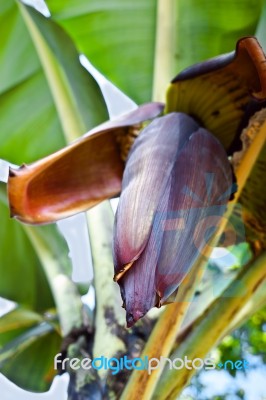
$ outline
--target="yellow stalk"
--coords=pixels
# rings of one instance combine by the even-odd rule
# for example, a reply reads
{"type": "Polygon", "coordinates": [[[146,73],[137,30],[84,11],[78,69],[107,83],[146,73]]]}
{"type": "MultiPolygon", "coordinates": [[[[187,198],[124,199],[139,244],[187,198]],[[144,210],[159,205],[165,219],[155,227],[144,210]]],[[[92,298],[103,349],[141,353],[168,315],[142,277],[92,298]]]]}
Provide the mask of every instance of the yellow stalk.
{"type": "Polygon", "coordinates": [[[239,198],[246,182],[258,158],[260,153],[265,145],[266,139],[266,120],[259,129],[254,139],[242,158],[240,166],[236,169],[236,174],[238,186],[238,190],[235,196],[235,203],[239,198]]]}
{"type": "MultiPolygon", "coordinates": [[[[238,314],[242,308],[250,301],[254,294],[265,281],[266,275],[266,251],[254,261],[244,267],[222,295],[223,301],[219,298],[212,304],[208,308],[194,323],[192,323],[185,339],[180,344],[176,352],[171,357],[172,359],[179,358],[184,359],[186,357],[190,360],[197,358],[204,358],[223,336],[227,332],[231,322],[238,314]]],[[[183,368],[179,370],[165,370],[164,374],[158,384],[156,393],[153,397],[154,400],[175,400],[185,386],[189,381],[196,370],[183,368]]]]}

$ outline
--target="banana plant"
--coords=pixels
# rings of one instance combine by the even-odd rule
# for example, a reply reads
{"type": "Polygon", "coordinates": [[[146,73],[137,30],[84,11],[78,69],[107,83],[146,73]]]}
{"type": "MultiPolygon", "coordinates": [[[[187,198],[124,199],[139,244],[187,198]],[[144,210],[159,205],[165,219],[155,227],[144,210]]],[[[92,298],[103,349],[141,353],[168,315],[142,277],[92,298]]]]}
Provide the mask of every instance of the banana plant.
{"type": "Polygon", "coordinates": [[[263,35],[263,1],[255,1],[250,14],[250,0],[213,2],[209,0],[154,1],[106,1],[46,2],[51,14],[48,18],[23,1],[1,1],[1,31],[5,40],[1,48],[0,125],[0,157],[22,167],[10,169],[7,187],[1,185],[1,265],[0,295],[17,303],[16,308],[0,318],[0,371],[17,385],[30,391],[41,392],[48,389],[57,373],[70,372],[68,398],[175,399],[189,382],[195,370],[158,368],[149,373],[146,368],[124,369],[114,374],[114,369],[73,369],[67,359],[127,359],[204,358],[221,339],[266,303],[265,290],[265,216],[266,122],[265,105],[266,95],[265,56],[255,34],[263,35]],[[71,280],[71,267],[66,244],[53,223],[79,212],[85,212],[90,237],[94,271],[95,307],[84,305],[81,298],[88,285],[78,285],[71,280]],[[207,265],[213,246],[229,247],[243,242],[249,243],[250,254],[238,271],[232,273],[215,298],[209,295],[212,288],[211,275],[207,265]],[[140,105],[136,109],[110,120],[107,105],[97,82],[81,65],[79,56],[84,53],[96,67],[140,105]],[[119,195],[120,199],[115,219],[108,199],[119,195]],[[208,283],[197,303],[193,302],[203,279],[208,283]]]}

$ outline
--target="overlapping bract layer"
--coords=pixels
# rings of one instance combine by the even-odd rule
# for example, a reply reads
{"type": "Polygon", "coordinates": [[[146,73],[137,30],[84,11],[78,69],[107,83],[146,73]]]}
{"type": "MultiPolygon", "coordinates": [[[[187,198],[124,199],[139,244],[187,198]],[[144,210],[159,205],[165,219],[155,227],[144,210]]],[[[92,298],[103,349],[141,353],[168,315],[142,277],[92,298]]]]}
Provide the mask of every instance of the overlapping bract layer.
{"type": "Polygon", "coordinates": [[[8,184],[8,192],[11,214],[15,218],[27,223],[36,224],[52,222],[85,210],[97,204],[105,199],[110,198],[120,193],[124,165],[116,135],[126,135],[129,127],[155,117],[162,112],[164,106],[160,103],[148,103],[131,112],[111,121],[105,123],[95,128],[67,147],[49,156],[30,165],[24,165],[18,169],[11,169],[8,184]]]}
{"type": "Polygon", "coordinates": [[[190,117],[181,113],[172,113],[155,120],[143,130],[133,146],[127,161],[122,183],[122,192],[115,220],[114,245],[115,278],[120,285],[122,296],[127,313],[127,321],[129,327],[154,306],[162,304],[178,287],[203,249],[204,246],[216,229],[230,197],[232,186],[232,171],[224,149],[215,137],[201,127],[190,117]]]}

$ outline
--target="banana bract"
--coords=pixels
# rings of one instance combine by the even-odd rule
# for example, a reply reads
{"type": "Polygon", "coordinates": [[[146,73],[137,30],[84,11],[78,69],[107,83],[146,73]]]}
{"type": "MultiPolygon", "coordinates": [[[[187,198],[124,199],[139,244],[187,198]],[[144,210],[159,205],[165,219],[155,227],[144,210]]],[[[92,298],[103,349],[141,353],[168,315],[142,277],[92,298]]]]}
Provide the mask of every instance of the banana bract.
{"type": "Polygon", "coordinates": [[[17,169],[10,169],[8,185],[8,193],[11,216],[26,223],[35,224],[49,223],[88,209],[104,200],[118,195],[121,190],[121,183],[124,167],[124,162],[121,157],[121,149],[119,144],[128,134],[132,126],[153,118],[162,112],[164,106],[160,103],[149,103],[141,106],[137,109],[118,118],[98,126],[76,141],[55,153],[29,165],[24,165],[17,169]]]}
{"type": "Polygon", "coordinates": [[[165,112],[167,113],[175,111],[183,112],[194,117],[197,121],[219,139],[229,154],[241,147],[241,143],[239,139],[245,117],[251,105],[253,111],[266,104],[262,102],[266,97],[266,61],[264,53],[260,45],[255,37],[246,37],[239,40],[236,46],[236,50],[230,53],[219,56],[192,66],[179,73],[172,81],[167,90],[167,98],[165,112]]]}
{"type": "Polygon", "coordinates": [[[232,186],[232,171],[224,148],[214,136],[200,126],[190,117],[182,113],[172,113],[155,120],[143,130],[130,151],[123,177],[122,190],[115,221],[114,244],[115,279],[120,284],[122,296],[127,313],[127,321],[129,327],[154,306],[160,306],[177,288],[217,228],[231,194],[232,186]]]}

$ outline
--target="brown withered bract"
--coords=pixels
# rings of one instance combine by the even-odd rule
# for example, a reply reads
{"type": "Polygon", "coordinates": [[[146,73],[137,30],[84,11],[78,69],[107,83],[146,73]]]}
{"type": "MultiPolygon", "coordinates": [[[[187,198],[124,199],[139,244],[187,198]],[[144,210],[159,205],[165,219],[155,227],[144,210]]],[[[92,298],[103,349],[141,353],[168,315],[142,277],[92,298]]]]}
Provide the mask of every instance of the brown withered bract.
{"type": "Polygon", "coordinates": [[[216,57],[188,68],[176,76],[169,87],[167,92],[166,113],[174,111],[180,111],[192,116],[203,126],[218,138],[230,155],[234,149],[233,143],[237,141],[239,134],[238,128],[244,115],[249,102],[253,99],[260,101],[265,100],[266,96],[266,60],[262,49],[256,38],[252,37],[247,37],[239,40],[236,47],[236,51],[231,53],[216,57]]]}
{"type": "Polygon", "coordinates": [[[104,200],[118,195],[121,190],[121,184],[124,167],[124,162],[121,157],[121,151],[117,137],[126,136],[131,127],[153,118],[162,112],[163,107],[162,103],[148,103],[131,112],[111,121],[105,123],[95,128],[65,148],[51,155],[29,165],[24,165],[18,169],[11,169],[8,182],[8,193],[11,215],[16,218],[26,223],[34,224],[49,223],[85,210],[104,200]]]}

